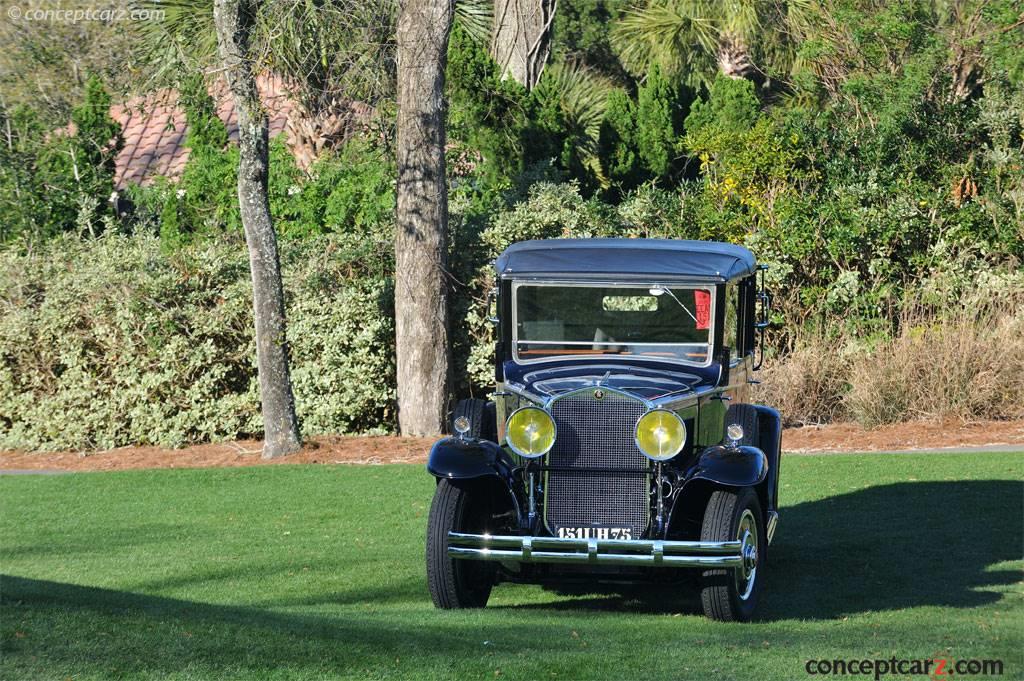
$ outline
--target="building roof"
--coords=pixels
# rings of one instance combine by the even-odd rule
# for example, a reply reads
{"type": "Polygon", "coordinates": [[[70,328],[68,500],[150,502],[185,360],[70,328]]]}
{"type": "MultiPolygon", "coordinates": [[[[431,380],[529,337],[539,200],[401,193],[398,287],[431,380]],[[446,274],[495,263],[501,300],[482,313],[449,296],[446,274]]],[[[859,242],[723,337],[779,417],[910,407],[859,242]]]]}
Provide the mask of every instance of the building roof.
{"type": "MultiPolygon", "coordinates": [[[[187,127],[185,111],[179,104],[177,90],[164,89],[111,106],[110,115],[121,127],[124,145],[116,160],[115,185],[118,190],[129,184],[149,184],[158,176],[173,180],[180,178],[190,151],[185,145],[187,127]]],[[[280,78],[263,76],[258,79],[258,89],[269,116],[270,136],[275,136],[284,131],[289,117],[295,115],[296,105],[288,97],[280,78]]],[[[214,100],[218,116],[227,125],[230,141],[237,142],[237,118],[231,97],[222,81],[216,81],[209,91],[214,100]]]]}
{"type": "Polygon", "coordinates": [[[752,252],[742,246],[718,242],[657,239],[594,238],[590,239],[558,239],[525,241],[510,246],[499,257],[495,265],[499,275],[506,278],[532,276],[549,277],[568,274],[575,278],[605,278],[611,276],[650,281],[661,279],[708,279],[726,281],[753,273],[757,266],[752,252]]]}
{"type": "MultiPolygon", "coordinates": [[[[111,107],[110,116],[121,125],[124,145],[116,160],[115,185],[119,190],[130,184],[150,184],[156,177],[165,177],[173,181],[180,178],[190,153],[185,144],[187,128],[185,110],[178,104],[178,93],[171,89],[164,89],[111,107]]],[[[359,102],[345,102],[336,107],[319,126],[312,126],[302,119],[302,109],[290,94],[283,78],[264,75],[257,78],[257,86],[269,119],[269,133],[272,138],[283,133],[300,167],[307,168],[319,154],[322,148],[350,134],[354,123],[366,120],[372,112],[372,108],[359,102]]],[[[238,132],[237,117],[231,96],[222,80],[216,80],[210,88],[218,116],[226,125],[230,141],[237,144],[238,132]]]]}

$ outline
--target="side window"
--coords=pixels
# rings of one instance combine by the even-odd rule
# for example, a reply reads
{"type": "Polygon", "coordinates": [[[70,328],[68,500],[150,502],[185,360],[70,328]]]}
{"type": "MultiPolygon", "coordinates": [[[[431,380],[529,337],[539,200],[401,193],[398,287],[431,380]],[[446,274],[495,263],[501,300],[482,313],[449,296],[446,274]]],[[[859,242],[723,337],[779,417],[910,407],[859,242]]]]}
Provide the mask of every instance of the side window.
{"type": "Polygon", "coordinates": [[[725,317],[723,333],[723,343],[730,348],[730,360],[736,360],[740,353],[740,337],[739,333],[740,313],[740,286],[736,283],[729,283],[725,289],[725,317]]]}

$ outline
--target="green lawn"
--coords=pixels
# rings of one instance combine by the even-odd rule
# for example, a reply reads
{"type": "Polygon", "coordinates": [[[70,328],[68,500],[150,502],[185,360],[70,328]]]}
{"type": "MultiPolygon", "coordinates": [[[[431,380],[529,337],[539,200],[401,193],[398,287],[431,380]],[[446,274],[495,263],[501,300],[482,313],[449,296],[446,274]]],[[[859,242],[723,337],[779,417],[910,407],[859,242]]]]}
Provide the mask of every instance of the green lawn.
{"type": "Polygon", "coordinates": [[[256,468],[0,477],[0,571],[2,654],[0,677],[7,679],[165,678],[298,679],[344,678],[573,679],[812,679],[803,668],[809,658],[1001,658],[1007,679],[1024,675],[1024,609],[1021,596],[1024,457],[1015,453],[788,457],[784,462],[779,533],[772,549],[759,621],[745,625],[704,620],[691,590],[672,589],[568,595],[531,586],[501,585],[484,611],[442,613],[431,608],[423,568],[424,529],[433,483],[420,466],[280,466],[256,468]]]}

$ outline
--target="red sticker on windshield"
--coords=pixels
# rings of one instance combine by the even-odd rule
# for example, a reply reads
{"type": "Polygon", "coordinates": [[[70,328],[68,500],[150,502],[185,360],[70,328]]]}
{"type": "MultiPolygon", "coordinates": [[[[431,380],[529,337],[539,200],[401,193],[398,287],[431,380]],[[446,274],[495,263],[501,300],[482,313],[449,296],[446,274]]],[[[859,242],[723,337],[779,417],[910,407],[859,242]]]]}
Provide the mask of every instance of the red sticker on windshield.
{"type": "Polygon", "coordinates": [[[701,290],[694,290],[695,305],[696,327],[699,330],[706,330],[710,328],[710,318],[711,296],[709,291],[701,290]]]}

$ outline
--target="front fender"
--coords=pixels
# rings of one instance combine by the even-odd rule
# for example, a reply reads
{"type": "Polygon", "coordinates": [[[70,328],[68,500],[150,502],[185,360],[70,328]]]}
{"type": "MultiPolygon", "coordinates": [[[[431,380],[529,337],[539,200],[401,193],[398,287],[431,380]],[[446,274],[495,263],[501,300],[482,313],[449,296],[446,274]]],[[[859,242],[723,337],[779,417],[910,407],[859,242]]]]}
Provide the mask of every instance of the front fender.
{"type": "Polygon", "coordinates": [[[502,473],[503,467],[503,451],[499,445],[486,440],[466,440],[450,437],[436,442],[431,449],[427,465],[428,472],[435,477],[456,480],[467,480],[490,476],[498,477],[504,481],[505,477],[502,473]]]}
{"type": "Polygon", "coordinates": [[[529,528],[529,520],[523,513],[518,499],[513,489],[513,463],[503,449],[498,445],[487,440],[466,440],[450,437],[437,441],[431,449],[427,465],[427,471],[438,480],[442,479],[461,481],[470,486],[482,485],[484,489],[507,493],[510,506],[518,520],[519,528],[529,528]]]}
{"type": "Polygon", "coordinates": [[[702,480],[725,486],[736,487],[750,487],[758,485],[766,479],[769,467],[767,457],[760,449],[748,446],[732,447],[718,445],[707,448],[699,457],[695,465],[687,472],[684,486],[698,480],[702,480]]]}

